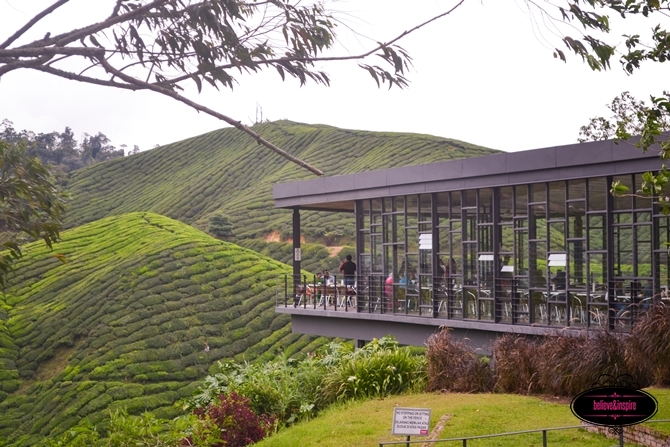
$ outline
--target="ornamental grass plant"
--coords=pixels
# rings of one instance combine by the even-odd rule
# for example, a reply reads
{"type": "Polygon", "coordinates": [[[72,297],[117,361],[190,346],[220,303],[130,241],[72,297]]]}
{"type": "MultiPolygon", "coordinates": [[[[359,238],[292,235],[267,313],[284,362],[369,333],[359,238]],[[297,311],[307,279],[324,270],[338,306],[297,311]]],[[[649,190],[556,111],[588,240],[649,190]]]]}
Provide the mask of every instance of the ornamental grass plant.
{"type": "Polygon", "coordinates": [[[451,336],[449,328],[443,328],[440,332],[430,336],[426,342],[427,380],[427,391],[443,391],[472,393],[493,391],[494,377],[488,361],[485,357],[476,355],[464,341],[458,341],[451,336]]]}
{"type": "Polygon", "coordinates": [[[662,304],[656,304],[649,309],[643,317],[639,319],[633,327],[626,345],[626,358],[629,365],[645,372],[649,375],[648,380],[658,386],[670,386],[670,307],[662,304]]]}

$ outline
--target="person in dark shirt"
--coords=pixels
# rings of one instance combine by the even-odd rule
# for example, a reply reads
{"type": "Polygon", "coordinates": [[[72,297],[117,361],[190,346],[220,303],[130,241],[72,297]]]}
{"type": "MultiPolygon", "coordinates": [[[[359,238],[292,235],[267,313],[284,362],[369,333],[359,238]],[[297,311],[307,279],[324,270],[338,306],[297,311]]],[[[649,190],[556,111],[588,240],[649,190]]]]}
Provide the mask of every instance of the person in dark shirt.
{"type": "Polygon", "coordinates": [[[347,254],[346,260],[341,263],[339,268],[339,272],[344,274],[344,284],[347,286],[354,286],[355,282],[356,272],[357,268],[355,263],[352,260],[352,256],[347,254]]]}

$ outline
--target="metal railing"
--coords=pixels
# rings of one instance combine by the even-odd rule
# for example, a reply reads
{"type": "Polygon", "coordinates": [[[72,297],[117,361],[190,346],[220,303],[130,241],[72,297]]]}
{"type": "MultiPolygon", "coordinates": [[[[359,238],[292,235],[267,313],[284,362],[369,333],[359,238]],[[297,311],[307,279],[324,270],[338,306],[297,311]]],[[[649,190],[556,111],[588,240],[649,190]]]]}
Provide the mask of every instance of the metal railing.
{"type": "MultiPolygon", "coordinates": [[[[510,432],[473,436],[438,439],[427,439],[399,441],[388,441],[379,443],[379,447],[395,445],[404,445],[409,447],[412,444],[424,444],[433,445],[441,443],[457,442],[461,442],[463,447],[467,447],[467,442],[471,440],[510,436],[532,433],[541,433],[542,447],[548,447],[547,432],[552,431],[568,430],[573,429],[584,429],[590,427],[598,427],[591,425],[578,425],[576,426],[556,427],[510,432]]],[[[622,429],[619,433],[619,442],[618,446],[624,446],[624,432],[622,429]]],[[[655,423],[670,422],[670,419],[654,420],[647,421],[644,423],[655,423]]]]}

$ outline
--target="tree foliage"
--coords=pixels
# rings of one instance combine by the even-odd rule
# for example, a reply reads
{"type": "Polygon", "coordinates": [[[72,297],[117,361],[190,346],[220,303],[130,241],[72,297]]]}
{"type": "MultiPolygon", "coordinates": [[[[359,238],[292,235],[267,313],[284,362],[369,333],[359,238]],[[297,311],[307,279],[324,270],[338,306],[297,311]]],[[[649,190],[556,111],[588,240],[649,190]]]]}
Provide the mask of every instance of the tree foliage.
{"type": "Polygon", "coordinates": [[[282,79],[293,76],[303,85],[309,81],[329,86],[330,76],[321,68],[325,63],[348,60],[361,61],[359,66],[370,74],[378,85],[385,84],[403,87],[407,85],[406,73],[411,61],[410,56],[395,43],[405,35],[456,9],[463,0],[448,11],[384,43],[380,42],[368,51],[357,55],[335,56],[329,54],[337,42],[336,29],[338,21],[322,2],[303,3],[296,0],[272,0],[259,2],[248,0],[116,0],[107,18],[99,22],[53,36],[48,33],[42,38],[30,42],[18,43],[25,34],[34,29],[37,23],[63,6],[69,0],[59,0],[35,16],[0,44],[0,75],[19,69],[30,69],[73,80],[104,86],[132,90],[148,90],[165,95],[224,121],[249,134],[260,143],[319,175],[321,171],[285,152],[236,120],[189,100],[180,93],[186,83],[195,83],[199,92],[206,83],[216,88],[233,88],[240,74],[258,72],[265,69],[274,69],[282,79]],[[377,55],[381,60],[380,65],[366,61],[377,55]]]}
{"type": "Polygon", "coordinates": [[[218,213],[213,215],[209,219],[208,232],[218,238],[226,240],[231,238],[234,236],[233,231],[233,226],[229,219],[225,216],[218,213]]]}
{"type": "MultiPolygon", "coordinates": [[[[65,195],[60,192],[50,171],[37,159],[28,155],[22,144],[11,144],[0,140],[0,224],[5,231],[24,233],[35,239],[42,239],[49,248],[58,240],[61,226],[61,213],[65,207],[65,195]]],[[[14,241],[7,241],[2,245],[6,251],[0,256],[0,286],[4,287],[7,276],[15,259],[20,258],[22,254],[19,244],[14,241]]]]}
{"type": "Polygon", "coordinates": [[[100,132],[94,135],[84,134],[82,141],[78,142],[70,127],[66,127],[63,132],[37,133],[27,130],[18,131],[13,127],[13,123],[5,118],[0,125],[0,139],[12,144],[24,144],[29,156],[36,157],[45,165],[53,165],[53,173],[67,173],[98,162],[124,156],[124,150],[114,147],[107,136],[100,132]]]}
{"type": "MultiPolygon", "coordinates": [[[[610,118],[600,117],[591,118],[589,124],[580,128],[580,142],[601,140],[613,138],[618,142],[628,141],[635,136],[640,136],[636,145],[645,152],[653,146],[659,149],[659,156],[663,161],[670,157],[670,92],[664,92],[664,96],[658,98],[652,97],[650,105],[633,97],[629,92],[623,92],[607,106],[611,113],[610,118]]],[[[631,192],[627,187],[619,182],[613,182],[611,192],[616,195],[627,194],[631,193],[658,197],[658,202],[667,215],[670,211],[670,198],[667,192],[667,186],[670,179],[670,174],[665,163],[661,163],[658,173],[646,172],[643,176],[643,181],[639,190],[631,192]]]]}

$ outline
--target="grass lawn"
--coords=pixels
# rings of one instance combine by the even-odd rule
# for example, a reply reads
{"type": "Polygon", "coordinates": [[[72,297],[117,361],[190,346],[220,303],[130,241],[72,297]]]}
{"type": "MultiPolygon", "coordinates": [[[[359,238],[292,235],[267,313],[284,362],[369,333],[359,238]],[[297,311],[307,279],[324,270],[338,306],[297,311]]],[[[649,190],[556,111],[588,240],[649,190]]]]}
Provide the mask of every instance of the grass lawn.
{"type": "MultiPolygon", "coordinates": [[[[666,388],[650,388],[645,390],[653,395],[658,400],[658,413],[652,418],[656,420],[670,420],[670,389],[666,388]]],[[[650,423],[652,424],[645,423],[644,425],[660,433],[670,435],[670,423],[650,423]]]]}
{"type": "MultiPolygon", "coordinates": [[[[405,437],[391,436],[393,406],[425,408],[431,408],[431,429],[444,414],[450,414],[451,418],[439,438],[481,435],[543,428],[579,425],[579,421],[570,411],[569,403],[553,403],[534,397],[498,394],[416,394],[343,404],[325,411],[316,419],[281,432],[257,444],[256,447],[286,447],[303,446],[344,447],[377,446],[381,441],[405,441],[405,437]]],[[[547,432],[548,445],[568,446],[611,447],[616,441],[579,429],[547,432]]],[[[541,432],[514,436],[468,441],[468,446],[478,447],[489,446],[542,446],[541,432]]],[[[462,442],[437,443],[437,446],[461,446],[462,442]]],[[[659,395],[653,392],[657,399],[661,400],[659,395]]],[[[411,440],[419,440],[423,438],[417,437],[411,440]]]]}

